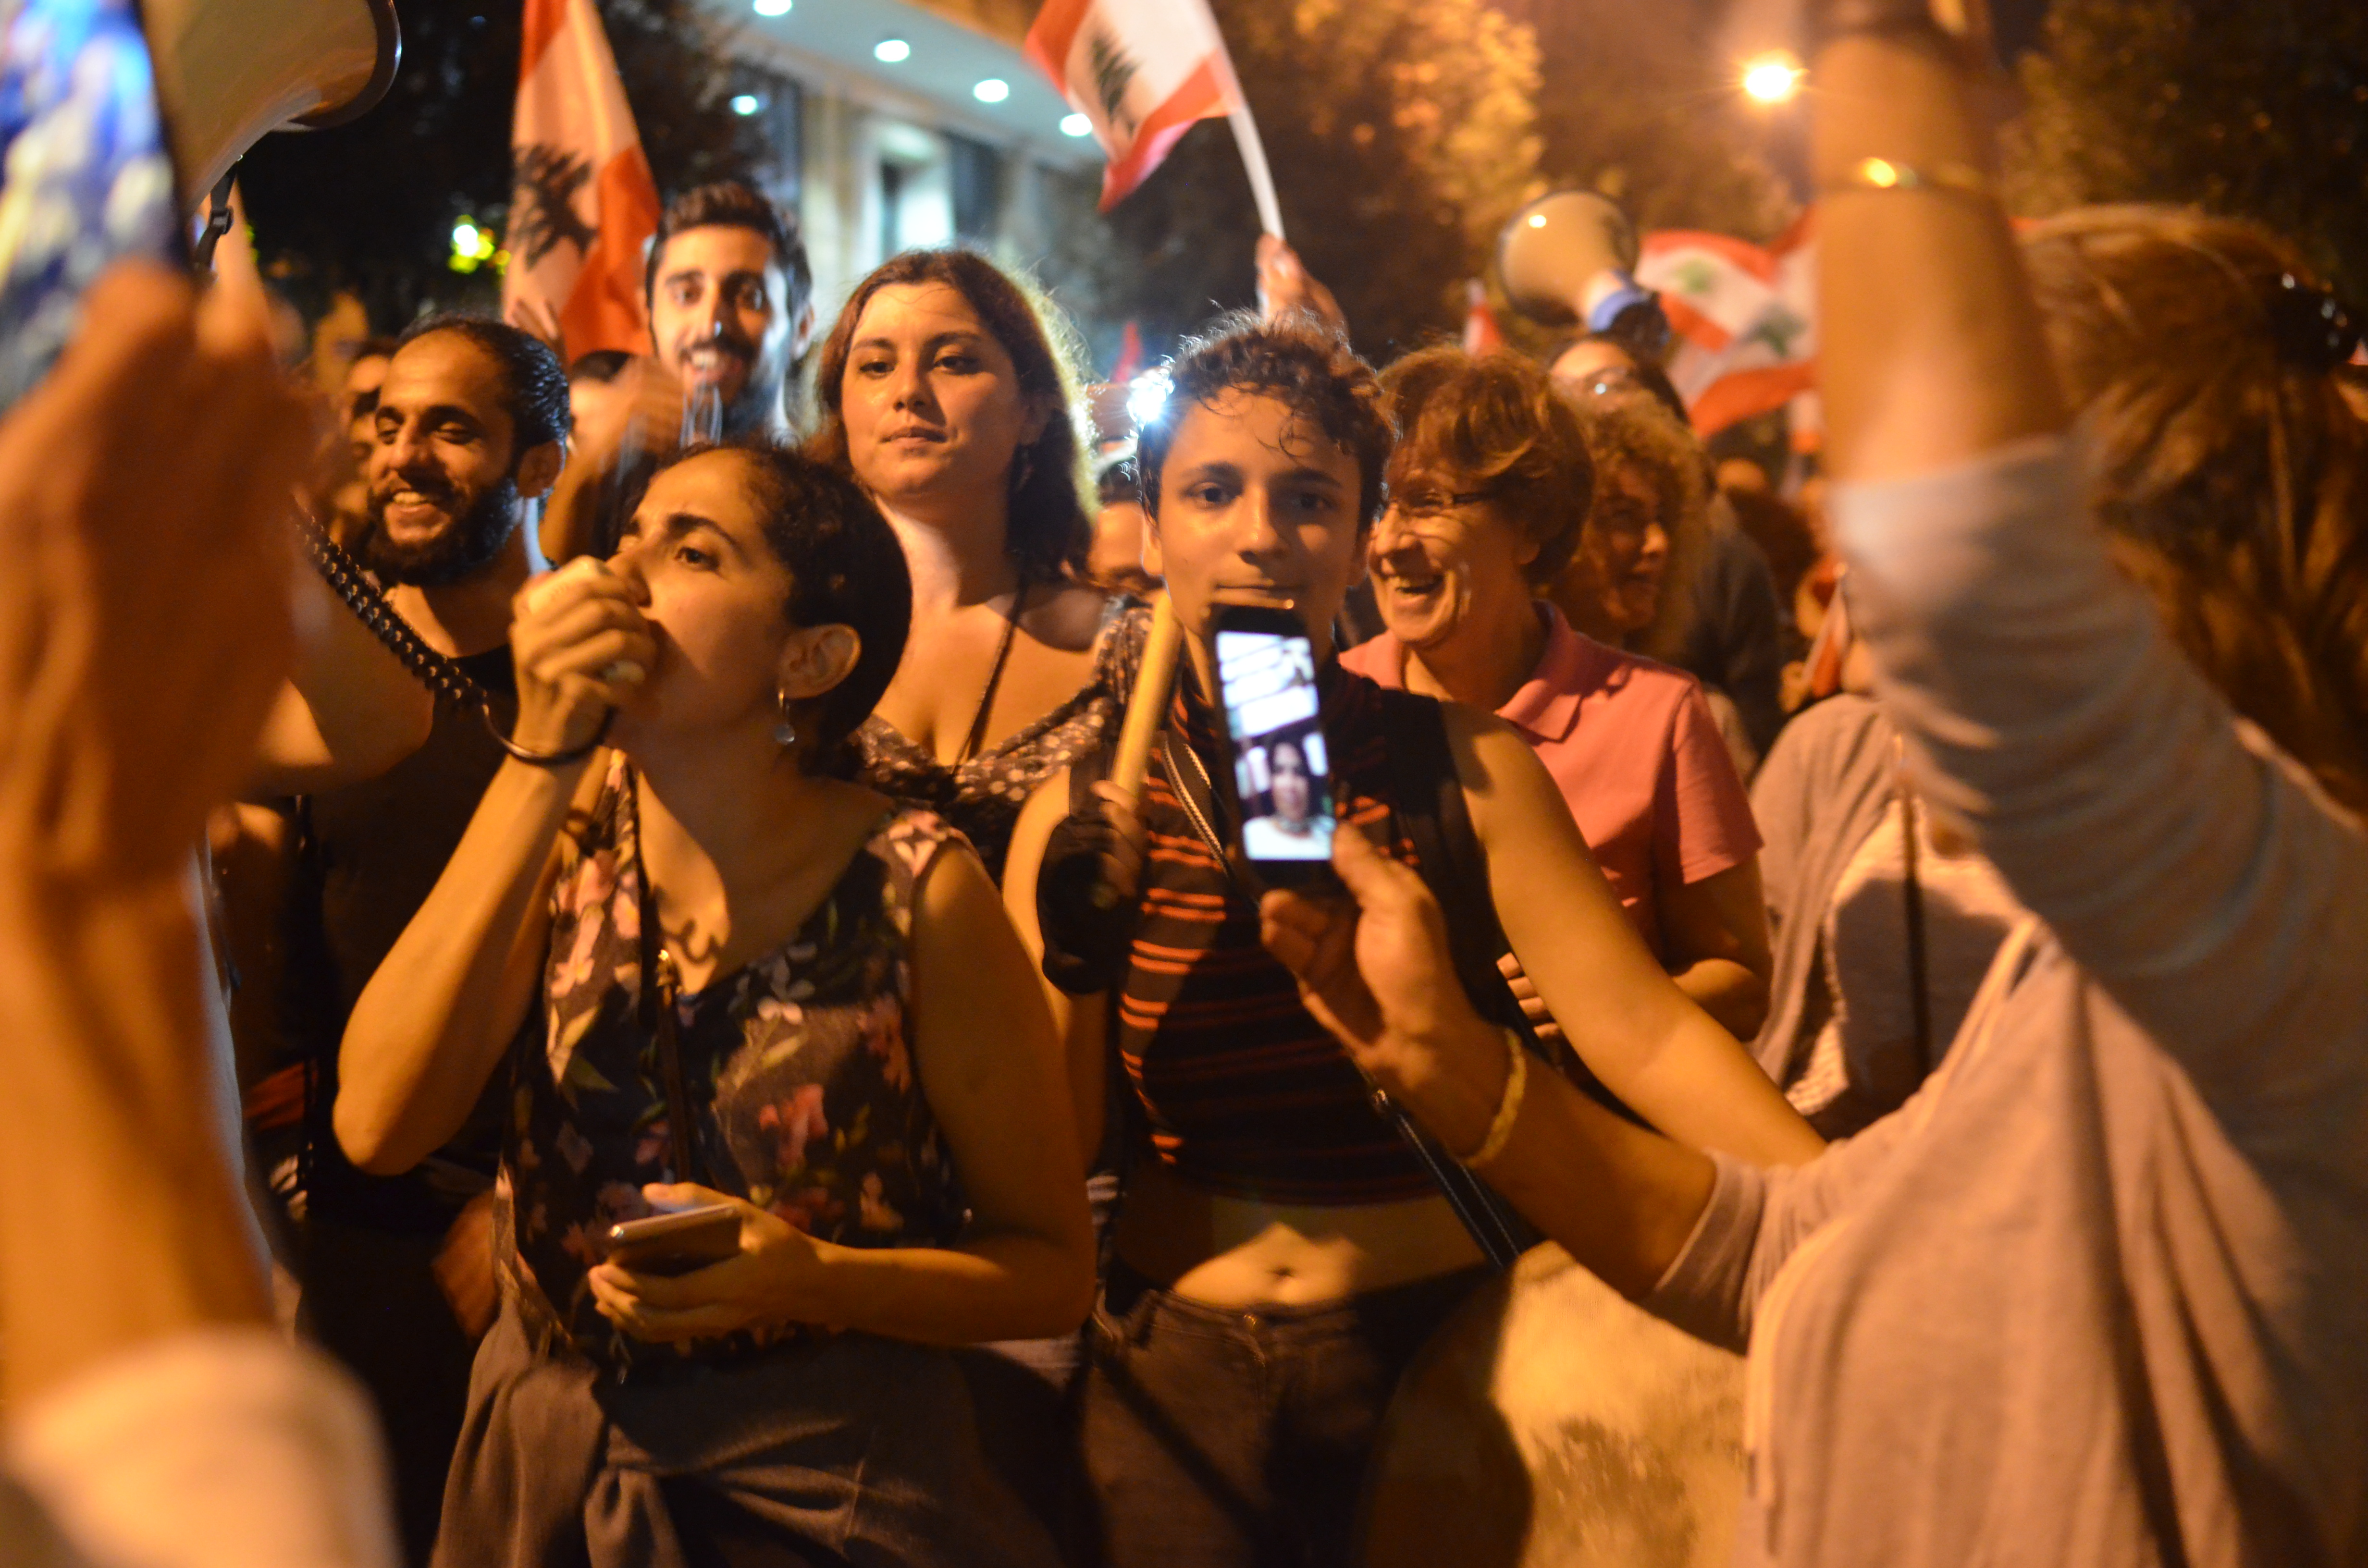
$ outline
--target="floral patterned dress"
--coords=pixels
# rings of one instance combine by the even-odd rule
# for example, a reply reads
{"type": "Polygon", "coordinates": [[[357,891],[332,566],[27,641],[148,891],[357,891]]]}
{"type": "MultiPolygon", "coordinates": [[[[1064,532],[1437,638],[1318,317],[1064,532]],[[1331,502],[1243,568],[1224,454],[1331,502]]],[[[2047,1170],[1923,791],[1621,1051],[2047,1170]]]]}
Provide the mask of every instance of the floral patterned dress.
{"type": "Polygon", "coordinates": [[[584,835],[566,841],[553,898],[541,1051],[520,1045],[501,1178],[512,1244],[503,1250],[506,1285],[538,1350],[562,1345],[619,1372],[638,1359],[734,1359],[758,1345],[747,1335],[677,1348],[635,1342],[598,1314],[585,1276],[603,1256],[609,1225],[650,1213],[642,1184],[691,1180],[746,1198],[821,1240],[851,1246],[945,1246],[954,1242],[966,1214],[953,1167],[917,1079],[906,1036],[914,885],[936,855],[960,836],[927,811],[894,807],[792,938],[768,955],[676,1000],[675,1048],[690,1127],[691,1171],[676,1170],[663,1035],[643,1013],[643,891],[632,769],[618,757],[584,835]]]}

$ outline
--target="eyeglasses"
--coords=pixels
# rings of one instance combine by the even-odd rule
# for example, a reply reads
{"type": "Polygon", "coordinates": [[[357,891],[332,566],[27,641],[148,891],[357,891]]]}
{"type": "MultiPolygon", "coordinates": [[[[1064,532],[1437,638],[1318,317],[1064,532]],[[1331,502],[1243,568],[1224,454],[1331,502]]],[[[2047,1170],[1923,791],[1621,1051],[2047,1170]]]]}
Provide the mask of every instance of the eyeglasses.
{"type": "Polygon", "coordinates": [[[1437,520],[1463,507],[1476,505],[1490,499],[1488,494],[1480,492],[1454,494],[1439,492],[1419,491],[1391,496],[1390,506],[1405,520],[1417,522],[1437,520]]]}

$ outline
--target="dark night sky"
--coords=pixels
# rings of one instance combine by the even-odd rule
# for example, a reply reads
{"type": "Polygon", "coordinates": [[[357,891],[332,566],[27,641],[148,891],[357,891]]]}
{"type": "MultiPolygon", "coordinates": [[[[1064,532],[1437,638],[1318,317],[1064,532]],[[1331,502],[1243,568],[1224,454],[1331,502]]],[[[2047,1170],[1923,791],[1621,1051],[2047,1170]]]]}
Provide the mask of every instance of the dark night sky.
{"type": "Polygon", "coordinates": [[[1994,0],[1993,12],[2002,52],[2010,60],[2015,54],[2037,46],[2041,28],[2047,7],[2047,0],[1994,0]]]}

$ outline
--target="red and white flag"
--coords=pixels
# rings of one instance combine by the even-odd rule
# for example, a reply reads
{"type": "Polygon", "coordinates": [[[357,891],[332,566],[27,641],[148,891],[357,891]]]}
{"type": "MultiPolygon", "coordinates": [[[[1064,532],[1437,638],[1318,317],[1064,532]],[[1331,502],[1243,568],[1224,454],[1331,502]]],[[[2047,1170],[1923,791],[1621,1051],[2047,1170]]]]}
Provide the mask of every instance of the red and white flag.
{"type": "Polygon", "coordinates": [[[506,247],[509,258],[504,283],[504,315],[540,332],[556,321],[567,362],[595,350],[650,351],[643,284],[644,253],[660,218],[656,190],[601,22],[591,0],[526,0],[520,77],[513,130],[513,197],[506,247]]]}
{"type": "Polygon", "coordinates": [[[1073,108],[1087,118],[1108,159],[1100,207],[1106,211],[1139,186],[1196,119],[1227,117],[1242,106],[1242,98],[1218,25],[1204,0],[1046,0],[1026,39],[1026,53],[1058,86],[1073,108]]]}
{"type": "Polygon", "coordinates": [[[1718,233],[1667,230],[1645,235],[1635,274],[1638,283],[1657,292],[1679,344],[1668,369],[1672,382],[1686,401],[1697,431],[1705,437],[1744,418],[1793,403],[1797,415],[1814,419],[1816,374],[1815,244],[1806,216],[1766,248],[1718,233]]]}

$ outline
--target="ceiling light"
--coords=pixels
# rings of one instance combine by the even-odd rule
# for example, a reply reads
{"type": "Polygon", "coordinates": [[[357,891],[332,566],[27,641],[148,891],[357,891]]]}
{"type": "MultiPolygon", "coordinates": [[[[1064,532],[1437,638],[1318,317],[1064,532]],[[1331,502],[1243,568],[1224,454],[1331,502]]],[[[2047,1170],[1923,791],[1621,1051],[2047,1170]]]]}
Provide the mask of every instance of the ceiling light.
{"type": "Polygon", "coordinates": [[[776,17],[788,14],[793,7],[793,0],[753,0],[753,7],[757,15],[769,17],[776,17]]]}
{"type": "Polygon", "coordinates": [[[730,101],[730,107],[736,115],[745,117],[756,115],[763,106],[763,100],[756,95],[744,93],[734,96],[730,101]]]}
{"type": "Polygon", "coordinates": [[[990,77],[978,81],[973,87],[973,97],[982,103],[990,104],[1001,103],[1008,98],[1010,92],[1009,83],[1000,78],[990,77]]]}
{"type": "Polygon", "coordinates": [[[1087,116],[1080,112],[1072,112],[1062,119],[1059,128],[1064,135],[1075,138],[1085,137],[1092,133],[1092,122],[1087,116]]]}
{"type": "Polygon", "coordinates": [[[876,43],[873,52],[875,60],[884,63],[900,63],[909,59],[912,50],[909,42],[900,38],[886,38],[876,43]]]}

